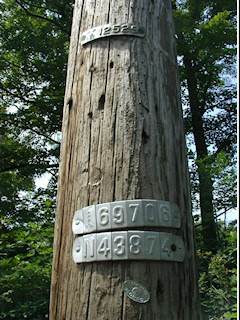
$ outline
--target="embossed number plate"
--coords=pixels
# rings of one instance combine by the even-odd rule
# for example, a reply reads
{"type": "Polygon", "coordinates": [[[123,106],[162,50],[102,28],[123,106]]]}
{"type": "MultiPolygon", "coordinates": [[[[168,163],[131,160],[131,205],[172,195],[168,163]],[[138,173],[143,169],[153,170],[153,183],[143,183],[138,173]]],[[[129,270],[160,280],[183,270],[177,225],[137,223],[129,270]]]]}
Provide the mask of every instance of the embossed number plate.
{"type": "Polygon", "coordinates": [[[93,233],[75,238],[73,246],[73,260],[77,263],[96,261],[119,260],[160,260],[181,262],[184,260],[185,252],[183,240],[178,236],[167,233],[148,231],[129,230],[131,231],[108,232],[102,233],[93,233]]]}
{"type": "Polygon", "coordinates": [[[140,37],[144,37],[145,36],[145,32],[143,27],[138,24],[134,23],[121,23],[119,24],[109,24],[95,27],[86,31],[82,33],[81,38],[81,44],[83,45],[91,41],[101,38],[110,36],[125,35],[140,37]]]}
{"type": "Polygon", "coordinates": [[[131,200],[111,202],[102,204],[94,205],[76,211],[73,219],[72,228],[74,234],[84,234],[97,231],[99,232],[103,232],[108,230],[127,229],[134,227],[150,226],[159,227],[157,226],[179,228],[181,221],[179,207],[175,204],[167,201],[155,200],[144,200],[138,199],[136,200],[131,200]]]}

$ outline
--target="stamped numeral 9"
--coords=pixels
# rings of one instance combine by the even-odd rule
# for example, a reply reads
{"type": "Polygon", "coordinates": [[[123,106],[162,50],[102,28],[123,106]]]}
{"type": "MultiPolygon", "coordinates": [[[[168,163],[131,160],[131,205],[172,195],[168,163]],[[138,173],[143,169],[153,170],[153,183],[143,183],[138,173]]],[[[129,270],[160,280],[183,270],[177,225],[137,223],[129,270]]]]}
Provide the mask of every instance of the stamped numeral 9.
{"type": "Polygon", "coordinates": [[[131,28],[132,31],[137,32],[139,31],[139,27],[136,25],[132,25],[131,28]]]}
{"type": "Polygon", "coordinates": [[[124,222],[124,209],[120,206],[116,206],[115,208],[114,206],[113,213],[113,222],[117,224],[120,224],[124,222]]]}

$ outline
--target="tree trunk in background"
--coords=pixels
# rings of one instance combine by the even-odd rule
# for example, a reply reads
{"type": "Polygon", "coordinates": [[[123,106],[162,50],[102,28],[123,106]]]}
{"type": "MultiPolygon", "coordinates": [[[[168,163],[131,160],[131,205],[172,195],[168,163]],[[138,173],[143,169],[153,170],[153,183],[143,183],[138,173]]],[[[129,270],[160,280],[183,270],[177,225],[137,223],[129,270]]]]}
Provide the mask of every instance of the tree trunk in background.
{"type": "Polygon", "coordinates": [[[191,320],[200,319],[193,226],[191,211],[189,184],[176,57],[174,31],[171,4],[171,0],[151,1],[147,0],[137,1],[109,0],[103,1],[77,0],[75,4],[69,59],[64,109],[62,146],[61,151],[57,211],[56,217],[50,312],[50,320],[99,320],[136,319],[191,320]],[[181,229],[159,228],[154,231],[170,232],[181,236],[185,245],[185,258],[183,262],[161,261],[123,261],[93,262],[77,264],[72,259],[72,248],[75,237],[72,231],[72,222],[75,211],[89,205],[129,199],[154,199],[171,201],[179,205],[181,216],[181,229]],[[144,38],[125,36],[107,37],[90,42],[82,47],[80,37],[84,31],[100,25],[125,23],[127,22],[138,23],[144,27],[146,34],[144,38]],[[134,280],[145,286],[150,293],[150,301],[144,304],[132,301],[123,292],[122,287],[124,280],[134,280]]]}
{"type": "Polygon", "coordinates": [[[216,252],[218,246],[217,235],[217,231],[214,213],[213,202],[213,183],[210,174],[209,169],[205,166],[209,163],[204,160],[208,155],[206,140],[204,130],[203,115],[198,97],[197,85],[194,68],[191,62],[191,58],[187,52],[184,57],[185,71],[187,77],[187,81],[189,93],[190,108],[191,110],[193,131],[197,154],[198,176],[199,174],[199,188],[200,204],[202,224],[202,236],[205,249],[209,251],[216,252]]]}

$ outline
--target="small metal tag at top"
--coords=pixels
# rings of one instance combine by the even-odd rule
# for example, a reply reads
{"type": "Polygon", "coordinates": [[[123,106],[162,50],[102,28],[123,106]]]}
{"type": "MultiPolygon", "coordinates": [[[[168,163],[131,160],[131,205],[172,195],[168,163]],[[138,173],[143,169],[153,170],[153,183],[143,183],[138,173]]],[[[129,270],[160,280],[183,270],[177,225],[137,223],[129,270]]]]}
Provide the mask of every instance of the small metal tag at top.
{"type": "Polygon", "coordinates": [[[150,298],[150,294],[146,288],[141,284],[132,280],[126,280],[123,284],[123,289],[129,298],[136,302],[140,303],[144,303],[148,302],[150,298]]]}
{"type": "Polygon", "coordinates": [[[88,30],[82,33],[81,38],[81,44],[83,45],[89,42],[100,38],[112,36],[130,36],[143,37],[145,36],[145,32],[144,28],[137,23],[117,23],[115,24],[110,24],[98,26],[88,30]]]}

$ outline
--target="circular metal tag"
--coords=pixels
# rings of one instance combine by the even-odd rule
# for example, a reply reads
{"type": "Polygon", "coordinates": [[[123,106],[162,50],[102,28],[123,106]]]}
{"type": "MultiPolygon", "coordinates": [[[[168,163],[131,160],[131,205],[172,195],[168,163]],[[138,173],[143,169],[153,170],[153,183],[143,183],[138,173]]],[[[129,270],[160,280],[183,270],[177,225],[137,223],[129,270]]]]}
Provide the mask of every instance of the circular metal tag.
{"type": "Polygon", "coordinates": [[[125,293],[126,293],[128,297],[136,302],[141,303],[145,303],[149,301],[150,297],[150,295],[148,291],[143,285],[132,280],[126,280],[123,284],[123,289],[125,293]]]}

